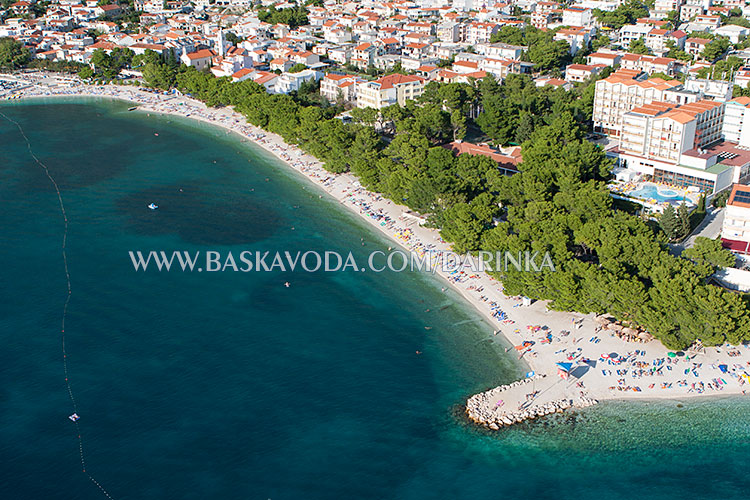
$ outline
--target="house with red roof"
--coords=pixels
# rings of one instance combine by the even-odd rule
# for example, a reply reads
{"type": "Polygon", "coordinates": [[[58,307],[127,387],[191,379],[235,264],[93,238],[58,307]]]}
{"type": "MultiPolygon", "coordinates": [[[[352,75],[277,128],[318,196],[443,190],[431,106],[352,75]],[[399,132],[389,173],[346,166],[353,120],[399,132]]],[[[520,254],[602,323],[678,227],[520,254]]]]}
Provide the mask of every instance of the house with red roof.
{"type": "Polygon", "coordinates": [[[619,64],[622,57],[622,53],[608,52],[595,52],[587,56],[587,64],[591,65],[598,64],[602,64],[608,66],[613,67],[619,64]]]}
{"type": "Polygon", "coordinates": [[[377,46],[369,42],[365,42],[354,47],[351,59],[352,64],[361,69],[367,69],[373,62],[374,57],[378,54],[377,46]]]}
{"type": "Polygon", "coordinates": [[[180,58],[180,61],[185,65],[194,67],[199,70],[210,68],[213,64],[213,58],[216,57],[216,53],[209,49],[204,49],[195,52],[183,54],[180,58]]]}
{"type": "Polygon", "coordinates": [[[692,37],[686,39],[685,44],[684,50],[689,54],[696,56],[700,56],[700,55],[708,44],[712,41],[711,39],[692,37]]]}
{"type": "Polygon", "coordinates": [[[122,13],[122,10],[119,5],[113,4],[104,5],[98,6],[93,10],[97,16],[104,16],[109,19],[116,17],[122,13]]]}
{"type": "Polygon", "coordinates": [[[322,78],[320,86],[320,94],[331,102],[337,102],[341,100],[345,102],[356,102],[357,85],[366,81],[362,78],[355,75],[338,74],[334,73],[328,73],[322,78]]]}
{"type": "Polygon", "coordinates": [[[10,7],[14,14],[19,15],[25,15],[29,13],[32,3],[22,0],[11,4],[10,7]]]}
{"type": "Polygon", "coordinates": [[[443,146],[444,148],[449,150],[458,156],[462,154],[467,154],[473,156],[485,156],[495,161],[499,169],[506,175],[511,175],[518,172],[518,165],[522,160],[520,147],[510,148],[507,153],[492,147],[485,143],[476,144],[460,141],[455,141],[443,146]]]}
{"type": "Polygon", "coordinates": [[[583,82],[592,77],[598,74],[601,70],[607,66],[600,64],[595,65],[571,64],[565,68],[565,80],[569,82],[583,82]]]}
{"type": "Polygon", "coordinates": [[[397,38],[393,37],[387,37],[376,40],[374,43],[378,49],[378,53],[387,55],[392,54],[401,54],[401,42],[397,38]]]}

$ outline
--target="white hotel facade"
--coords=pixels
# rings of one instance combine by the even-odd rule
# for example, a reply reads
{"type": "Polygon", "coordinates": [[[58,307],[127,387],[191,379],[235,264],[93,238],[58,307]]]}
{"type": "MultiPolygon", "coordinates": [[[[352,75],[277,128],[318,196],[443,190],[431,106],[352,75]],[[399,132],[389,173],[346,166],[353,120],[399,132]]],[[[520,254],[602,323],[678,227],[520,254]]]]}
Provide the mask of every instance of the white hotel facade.
{"type": "Polygon", "coordinates": [[[745,104],[704,99],[701,92],[686,90],[679,81],[666,81],[658,78],[642,81],[635,80],[633,73],[618,71],[606,79],[597,82],[593,115],[595,130],[619,139],[618,147],[608,150],[608,155],[616,160],[615,174],[618,179],[628,181],[640,176],[646,176],[655,182],[703,191],[709,197],[747,178],[750,171],[750,115],[745,119],[745,112],[750,110],[745,104]],[[727,106],[731,109],[729,123],[724,119],[727,106]]]}

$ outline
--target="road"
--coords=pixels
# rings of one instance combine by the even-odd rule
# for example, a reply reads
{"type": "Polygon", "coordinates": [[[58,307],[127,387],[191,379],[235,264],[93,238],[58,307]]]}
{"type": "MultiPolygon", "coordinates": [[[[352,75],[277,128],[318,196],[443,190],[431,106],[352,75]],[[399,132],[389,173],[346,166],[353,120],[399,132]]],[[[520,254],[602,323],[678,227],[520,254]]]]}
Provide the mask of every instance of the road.
{"type": "Polygon", "coordinates": [[[670,245],[671,253],[678,255],[684,250],[694,245],[696,238],[700,236],[714,239],[718,237],[721,233],[725,212],[725,208],[712,208],[701,223],[682,243],[670,245]]]}

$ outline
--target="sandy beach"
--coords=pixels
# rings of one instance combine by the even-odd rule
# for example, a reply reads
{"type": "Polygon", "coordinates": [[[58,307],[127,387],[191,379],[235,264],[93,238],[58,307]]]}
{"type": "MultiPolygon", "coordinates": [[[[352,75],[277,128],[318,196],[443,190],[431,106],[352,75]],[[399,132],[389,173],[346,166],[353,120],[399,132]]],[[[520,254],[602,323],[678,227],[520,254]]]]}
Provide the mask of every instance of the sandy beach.
{"type": "MultiPolygon", "coordinates": [[[[747,346],[720,346],[670,357],[669,350],[657,341],[642,343],[626,342],[600,326],[594,316],[548,310],[543,300],[524,307],[521,297],[509,297],[504,294],[501,283],[484,273],[467,271],[446,272],[438,268],[437,273],[489,321],[488,337],[499,340],[501,336],[517,348],[509,347],[506,355],[517,357],[538,376],[533,383],[520,384],[508,390],[485,393],[481,403],[491,410],[505,411],[562,400],[589,399],[593,400],[679,398],[712,395],[744,394],[749,387],[746,377],[750,374],[750,353],[747,346]],[[571,375],[565,380],[559,376],[557,363],[572,363],[571,375]]],[[[212,109],[193,99],[184,96],[142,90],[132,86],[90,86],[79,83],[68,77],[62,80],[45,74],[0,77],[20,81],[17,87],[0,91],[0,99],[15,98],[21,99],[82,96],[120,99],[138,104],[138,112],[183,116],[225,128],[260,146],[311,181],[403,248],[417,252],[443,252],[451,250],[435,230],[420,226],[418,220],[407,209],[366,190],[349,174],[334,175],[324,170],[321,163],[295,146],[288,145],[279,137],[248,124],[241,115],[228,108],[212,109]]]]}

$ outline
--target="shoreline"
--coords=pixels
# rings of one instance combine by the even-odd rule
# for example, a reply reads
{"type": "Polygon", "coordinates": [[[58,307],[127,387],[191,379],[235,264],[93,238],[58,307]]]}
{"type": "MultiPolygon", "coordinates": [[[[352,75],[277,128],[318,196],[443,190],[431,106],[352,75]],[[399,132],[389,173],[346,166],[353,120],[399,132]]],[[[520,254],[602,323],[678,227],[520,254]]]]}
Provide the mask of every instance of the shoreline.
{"type": "MultiPolygon", "coordinates": [[[[503,393],[503,400],[496,388],[471,397],[469,401],[482,395],[482,408],[495,416],[519,412],[518,407],[526,403],[528,408],[541,408],[553,401],[580,401],[603,400],[658,400],[700,397],[742,395],[748,387],[741,375],[750,365],[750,350],[745,347],[711,347],[689,359],[667,357],[668,350],[659,342],[631,343],[617,338],[607,330],[598,331],[594,315],[546,310],[546,302],[540,301],[523,307],[520,298],[504,296],[500,282],[483,273],[448,273],[438,268],[433,275],[438,275],[469,304],[513,346],[529,340],[535,344],[520,351],[519,363],[537,374],[546,376],[533,383],[541,393],[528,400],[528,383],[518,384],[503,393]],[[589,359],[586,370],[573,369],[570,382],[558,377],[555,363],[566,361],[568,356],[589,359]],[[527,327],[544,324],[547,330],[533,331],[527,327]],[[613,364],[608,353],[617,353],[619,361],[613,364]],[[497,311],[502,311],[504,320],[498,320],[497,311]],[[553,341],[546,342],[545,336],[550,333],[553,341]],[[727,373],[718,368],[727,364],[727,373]]],[[[232,132],[261,148],[306,178],[385,235],[392,242],[408,251],[448,251],[451,247],[440,238],[437,230],[420,226],[414,218],[404,216],[408,209],[362,188],[352,174],[332,174],[324,170],[321,163],[295,146],[286,144],[280,137],[247,123],[242,115],[229,108],[214,109],[188,97],[143,91],[131,86],[74,86],[42,81],[51,79],[49,75],[35,81],[32,74],[13,78],[31,84],[19,93],[21,100],[69,98],[97,98],[114,99],[137,104],[137,111],[197,120],[232,132]]],[[[519,352],[512,348],[505,353],[515,355],[519,352]]]]}

